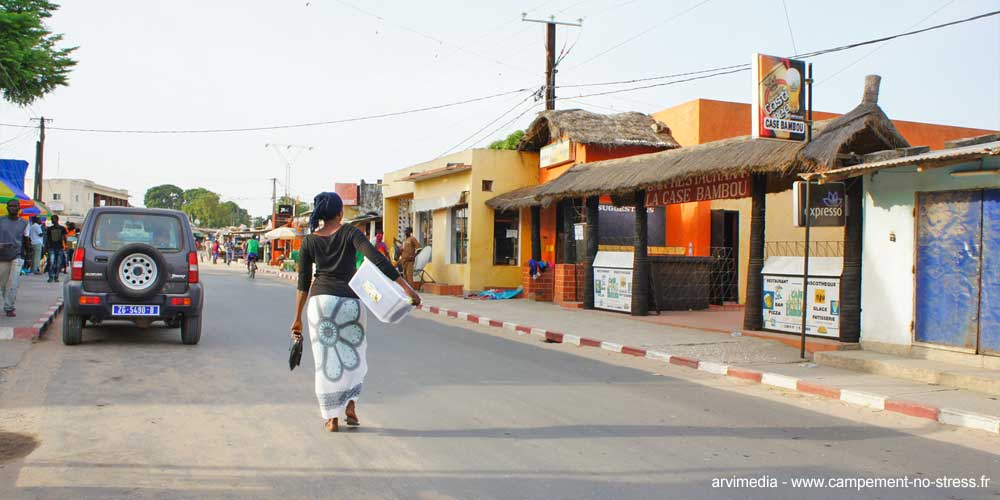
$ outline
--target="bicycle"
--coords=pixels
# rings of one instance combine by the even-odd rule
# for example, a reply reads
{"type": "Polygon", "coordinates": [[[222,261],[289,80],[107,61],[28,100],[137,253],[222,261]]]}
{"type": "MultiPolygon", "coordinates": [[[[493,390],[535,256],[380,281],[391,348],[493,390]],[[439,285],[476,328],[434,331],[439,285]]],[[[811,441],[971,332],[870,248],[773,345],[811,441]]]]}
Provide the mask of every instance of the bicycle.
{"type": "Polygon", "coordinates": [[[251,256],[248,263],[248,279],[255,279],[255,275],[257,268],[257,262],[255,257],[251,256]]]}

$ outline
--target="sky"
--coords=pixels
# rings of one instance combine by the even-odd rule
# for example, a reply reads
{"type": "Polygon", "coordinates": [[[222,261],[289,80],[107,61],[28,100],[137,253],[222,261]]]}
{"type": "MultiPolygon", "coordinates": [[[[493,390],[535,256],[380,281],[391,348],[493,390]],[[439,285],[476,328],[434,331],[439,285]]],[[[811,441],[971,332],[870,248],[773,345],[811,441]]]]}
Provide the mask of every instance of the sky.
{"type": "MultiPolygon", "coordinates": [[[[45,177],[84,178],[130,191],[132,204],[141,205],[146,188],[164,183],[212,189],[257,215],[270,214],[271,177],[279,178],[278,193],[284,193],[285,162],[269,144],[307,146],[293,163],[289,193],[306,200],[340,182],[374,181],[389,172],[470,147],[481,147],[527,125],[543,106],[522,89],[536,89],[544,83],[544,25],[522,22],[522,11],[532,18],[583,19],[582,27],[559,27],[556,45],[567,53],[558,67],[557,85],[630,80],[750,63],[752,52],[790,56],[913,30],[1000,9],[1000,0],[913,0],[908,2],[765,0],[521,0],[494,2],[446,0],[407,1],[397,0],[174,0],[167,2],[94,0],[65,2],[48,25],[78,49],[70,83],[26,108],[0,103],[0,124],[28,125],[39,116],[51,117],[50,127],[127,130],[190,130],[249,128],[333,121],[425,108],[499,94],[505,95],[454,106],[388,117],[299,128],[202,134],[129,134],[47,131],[45,177]]],[[[880,44],[814,57],[815,110],[846,112],[859,102],[865,74],[882,75],[880,104],[891,118],[1000,130],[1000,15],[880,44]]],[[[667,81],[663,80],[607,87],[567,87],[558,89],[557,109],[581,108],[600,113],[635,111],[651,113],[697,98],[750,102],[752,78],[745,72],[601,96],[582,95],[667,81]]],[[[0,125],[0,158],[21,158],[34,164],[35,130],[0,125]]],[[[288,157],[300,150],[283,149],[288,157]]]]}

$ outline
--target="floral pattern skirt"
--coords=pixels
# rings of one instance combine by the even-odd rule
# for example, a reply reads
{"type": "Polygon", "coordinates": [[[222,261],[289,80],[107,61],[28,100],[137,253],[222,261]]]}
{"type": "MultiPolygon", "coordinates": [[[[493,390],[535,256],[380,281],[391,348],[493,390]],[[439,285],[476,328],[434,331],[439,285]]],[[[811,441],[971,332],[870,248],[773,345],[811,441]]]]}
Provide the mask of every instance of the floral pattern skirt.
{"type": "Polygon", "coordinates": [[[358,299],[328,295],[311,296],[307,304],[307,315],[315,369],[315,389],[323,419],[342,418],[347,405],[351,401],[357,401],[360,395],[364,378],[367,372],[365,331],[366,327],[366,311],[358,299]]]}

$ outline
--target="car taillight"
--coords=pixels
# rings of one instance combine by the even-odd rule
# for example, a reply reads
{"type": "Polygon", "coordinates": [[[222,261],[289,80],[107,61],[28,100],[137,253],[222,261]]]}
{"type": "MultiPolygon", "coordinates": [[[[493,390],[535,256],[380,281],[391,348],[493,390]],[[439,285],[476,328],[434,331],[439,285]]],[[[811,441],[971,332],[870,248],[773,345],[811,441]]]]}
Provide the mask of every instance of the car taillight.
{"type": "Polygon", "coordinates": [[[188,279],[188,283],[199,283],[199,274],[198,257],[196,252],[190,252],[188,255],[189,272],[188,279]]]}
{"type": "Polygon", "coordinates": [[[79,248],[74,251],[71,267],[71,280],[78,281],[83,280],[84,274],[84,265],[85,249],[79,248]]]}
{"type": "Polygon", "coordinates": [[[101,305],[101,296],[94,296],[82,295],[79,299],[79,303],[82,305],[101,305]]]}

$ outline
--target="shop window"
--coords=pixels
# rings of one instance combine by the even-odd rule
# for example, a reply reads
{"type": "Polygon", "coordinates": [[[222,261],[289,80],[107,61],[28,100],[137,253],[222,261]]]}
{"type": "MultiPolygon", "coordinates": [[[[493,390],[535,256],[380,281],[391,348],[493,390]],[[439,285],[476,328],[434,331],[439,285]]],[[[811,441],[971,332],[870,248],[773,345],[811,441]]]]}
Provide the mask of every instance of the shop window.
{"type": "Polygon", "coordinates": [[[418,239],[422,246],[432,246],[433,242],[433,212],[429,211],[426,211],[417,213],[417,222],[418,222],[415,235],[418,239]]]}
{"type": "Polygon", "coordinates": [[[493,190],[493,180],[483,180],[482,183],[482,191],[485,192],[492,192],[493,190]]]}
{"type": "Polygon", "coordinates": [[[494,217],[494,265],[518,265],[519,217],[519,213],[516,209],[507,211],[496,211],[494,217]]]}
{"type": "Polygon", "coordinates": [[[451,263],[458,264],[464,264],[468,262],[468,205],[464,206],[456,206],[451,209],[451,226],[452,230],[451,237],[451,243],[452,247],[451,254],[451,263]]]}

